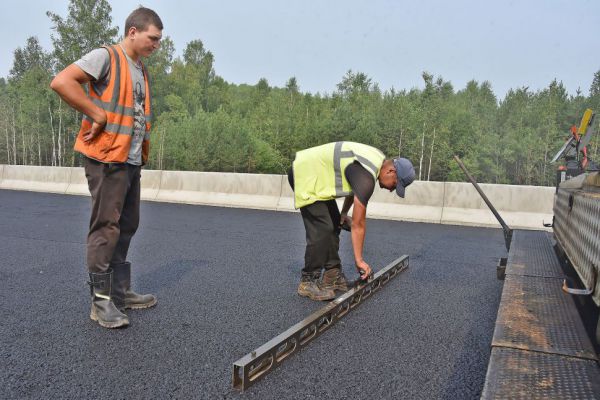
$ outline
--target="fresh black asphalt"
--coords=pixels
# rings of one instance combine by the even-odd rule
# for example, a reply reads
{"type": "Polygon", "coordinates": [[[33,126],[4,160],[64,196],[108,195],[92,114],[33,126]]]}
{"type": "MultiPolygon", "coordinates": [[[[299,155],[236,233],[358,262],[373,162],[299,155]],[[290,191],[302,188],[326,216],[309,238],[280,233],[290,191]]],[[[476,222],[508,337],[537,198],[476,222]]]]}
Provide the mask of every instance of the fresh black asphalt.
{"type": "MultiPolygon", "coordinates": [[[[155,309],[131,311],[129,328],[108,331],[89,320],[89,292],[84,264],[86,231],[89,215],[89,197],[0,190],[0,398],[7,399],[380,399],[478,399],[483,388],[502,285],[496,278],[496,260],[505,255],[502,230],[369,219],[364,257],[376,271],[403,254],[410,255],[410,267],[321,336],[241,395],[232,388],[232,363],[324,305],[298,296],[296,290],[304,253],[304,231],[299,213],[295,213],[143,202],[141,225],[130,250],[135,290],[157,294],[159,302],[155,309]]],[[[346,275],[355,278],[349,233],[342,232],[341,254],[346,275]]]]}

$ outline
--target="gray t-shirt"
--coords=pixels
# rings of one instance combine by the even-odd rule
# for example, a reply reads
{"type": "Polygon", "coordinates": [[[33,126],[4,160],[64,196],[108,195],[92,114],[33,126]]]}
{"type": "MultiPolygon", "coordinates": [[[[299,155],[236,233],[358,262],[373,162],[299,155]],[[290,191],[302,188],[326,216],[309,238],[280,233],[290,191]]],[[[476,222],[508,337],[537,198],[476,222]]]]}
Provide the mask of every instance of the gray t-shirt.
{"type": "MultiPolygon", "coordinates": [[[[141,63],[134,63],[124,51],[127,58],[130,72],[132,78],[134,98],[134,127],[132,141],[128,157],[127,163],[135,165],[142,165],[142,145],[145,133],[145,82],[141,63]]],[[[94,79],[92,85],[98,94],[102,94],[108,85],[110,74],[110,56],[106,48],[98,48],[88,53],[74,63],[94,79]]]]}

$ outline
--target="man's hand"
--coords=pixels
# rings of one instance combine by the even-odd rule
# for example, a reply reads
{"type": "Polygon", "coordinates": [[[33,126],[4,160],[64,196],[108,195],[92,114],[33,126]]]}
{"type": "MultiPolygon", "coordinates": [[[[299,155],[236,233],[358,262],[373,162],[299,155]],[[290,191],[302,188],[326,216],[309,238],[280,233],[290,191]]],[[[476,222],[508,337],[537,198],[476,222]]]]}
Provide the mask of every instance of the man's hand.
{"type": "Polygon", "coordinates": [[[340,227],[343,229],[347,231],[351,231],[352,223],[352,218],[347,215],[348,214],[341,214],[340,223],[340,227]]]}
{"type": "Polygon", "coordinates": [[[360,261],[356,263],[356,267],[360,275],[361,280],[366,281],[372,275],[372,271],[369,265],[363,260],[360,261]]]}
{"type": "Polygon", "coordinates": [[[90,142],[94,139],[102,132],[103,132],[106,125],[106,113],[103,121],[99,122],[94,121],[92,125],[91,129],[83,133],[83,140],[86,142],[90,142]]]}

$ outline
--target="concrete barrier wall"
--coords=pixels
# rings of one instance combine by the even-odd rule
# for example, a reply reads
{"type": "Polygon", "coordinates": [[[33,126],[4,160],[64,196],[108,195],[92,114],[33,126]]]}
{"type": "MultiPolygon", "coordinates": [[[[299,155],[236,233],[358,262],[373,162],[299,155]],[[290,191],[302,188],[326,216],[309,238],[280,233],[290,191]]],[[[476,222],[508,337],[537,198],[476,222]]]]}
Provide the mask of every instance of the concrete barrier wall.
{"type": "Polygon", "coordinates": [[[2,180],[0,184],[0,188],[47,192],[56,193],[65,193],[70,181],[70,168],[41,167],[35,166],[25,166],[3,165],[2,180]]]}
{"type": "Polygon", "coordinates": [[[83,168],[72,167],[74,168],[70,168],[71,175],[69,185],[64,193],[74,195],[90,195],[87,181],[84,170],[83,168]]]}
{"type": "MultiPolygon", "coordinates": [[[[284,175],[250,174],[203,172],[142,170],[142,199],[156,201],[287,211],[294,211],[293,193],[284,175]]],[[[392,192],[377,187],[369,203],[368,216],[372,218],[463,225],[499,227],[499,224],[471,183],[415,181],[407,190],[406,198],[401,199],[392,192]]],[[[550,187],[480,184],[481,188],[511,228],[532,229],[544,229],[542,223],[551,221],[554,189],[550,187]]],[[[47,167],[0,165],[0,189],[24,190],[81,195],[89,195],[86,177],[82,167],[47,167]]]]}
{"type": "Polygon", "coordinates": [[[440,223],[443,209],[445,184],[442,182],[431,182],[415,181],[411,186],[407,188],[405,198],[398,197],[395,192],[380,188],[376,184],[376,189],[371,199],[367,208],[367,215],[372,218],[390,219],[399,220],[423,222],[440,223]]]}
{"type": "Polygon", "coordinates": [[[176,202],[196,204],[276,210],[281,193],[282,176],[276,175],[243,174],[229,173],[177,171],[162,171],[160,186],[156,199],[158,201],[176,202]]]}
{"type": "MultiPolygon", "coordinates": [[[[545,187],[506,185],[480,184],[481,188],[505,221],[512,228],[537,229],[543,229],[543,223],[552,221],[553,196],[555,191],[555,187],[545,187]]],[[[444,201],[441,223],[481,226],[498,226],[498,222],[472,184],[468,183],[446,182],[444,201]]]]}

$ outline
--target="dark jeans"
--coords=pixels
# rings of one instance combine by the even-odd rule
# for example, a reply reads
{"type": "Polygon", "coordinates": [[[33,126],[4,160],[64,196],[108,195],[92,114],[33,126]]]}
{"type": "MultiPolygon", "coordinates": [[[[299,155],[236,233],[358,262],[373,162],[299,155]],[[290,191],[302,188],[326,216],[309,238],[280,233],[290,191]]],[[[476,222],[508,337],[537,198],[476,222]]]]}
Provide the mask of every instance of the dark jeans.
{"type": "Polygon", "coordinates": [[[85,157],[84,167],[92,200],[92,206],[89,233],[87,239],[87,263],[88,271],[94,273],[102,273],[107,271],[112,264],[125,262],[131,240],[137,229],[139,224],[140,192],[140,177],[141,167],[125,163],[103,163],[85,157]]]}
{"type": "Polygon", "coordinates": [[[327,201],[318,201],[300,209],[306,232],[306,239],[305,264],[302,274],[315,276],[320,275],[321,269],[328,269],[340,266],[341,262],[339,255],[340,213],[337,204],[334,199],[327,201]]]}

